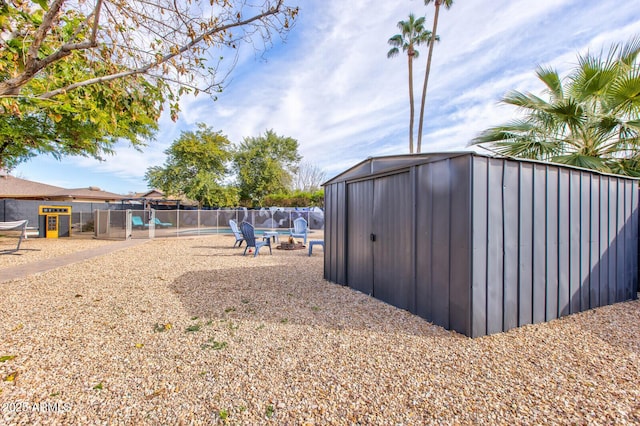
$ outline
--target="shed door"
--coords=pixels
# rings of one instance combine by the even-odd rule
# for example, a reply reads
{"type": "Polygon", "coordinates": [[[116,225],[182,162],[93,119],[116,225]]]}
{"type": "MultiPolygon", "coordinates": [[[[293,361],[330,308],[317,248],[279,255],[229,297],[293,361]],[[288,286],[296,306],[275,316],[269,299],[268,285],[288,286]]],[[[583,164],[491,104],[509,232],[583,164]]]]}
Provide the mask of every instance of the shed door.
{"type": "Polygon", "coordinates": [[[351,287],[366,294],[373,295],[373,247],[368,237],[372,233],[373,180],[348,184],[347,189],[347,224],[347,284],[351,287]]]}
{"type": "Polygon", "coordinates": [[[374,184],[373,225],[372,233],[376,236],[373,243],[374,297],[400,308],[414,311],[414,296],[412,250],[413,242],[412,195],[409,172],[375,179],[374,184]]]}
{"type": "Polygon", "coordinates": [[[347,248],[347,282],[349,286],[400,308],[412,310],[414,305],[412,264],[411,249],[413,245],[412,208],[413,204],[409,176],[409,172],[376,179],[349,184],[347,196],[348,215],[347,248]]]}

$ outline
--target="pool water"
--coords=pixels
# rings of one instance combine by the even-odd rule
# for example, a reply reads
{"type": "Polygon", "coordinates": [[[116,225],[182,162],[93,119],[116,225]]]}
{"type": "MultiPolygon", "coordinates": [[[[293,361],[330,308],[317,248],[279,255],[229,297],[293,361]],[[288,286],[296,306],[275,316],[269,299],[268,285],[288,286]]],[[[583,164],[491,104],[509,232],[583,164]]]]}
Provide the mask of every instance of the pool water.
{"type": "MultiPolygon", "coordinates": [[[[224,234],[234,234],[230,228],[193,228],[191,229],[184,229],[177,232],[181,235],[191,235],[224,234]]],[[[256,235],[262,235],[266,232],[278,232],[279,235],[289,235],[290,231],[287,229],[279,229],[275,230],[269,229],[256,229],[255,232],[256,235]]],[[[313,231],[309,231],[310,234],[313,231]]]]}

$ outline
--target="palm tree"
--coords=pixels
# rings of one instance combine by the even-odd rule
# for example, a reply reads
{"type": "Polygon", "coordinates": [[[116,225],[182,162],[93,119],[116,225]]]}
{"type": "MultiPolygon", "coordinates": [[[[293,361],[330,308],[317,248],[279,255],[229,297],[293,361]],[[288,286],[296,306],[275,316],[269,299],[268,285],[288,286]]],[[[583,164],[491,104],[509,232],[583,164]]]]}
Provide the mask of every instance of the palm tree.
{"type": "Polygon", "coordinates": [[[434,42],[439,41],[439,37],[437,35],[437,29],[440,7],[443,3],[448,10],[453,5],[453,0],[425,0],[425,5],[427,5],[433,1],[435,7],[433,27],[431,33],[432,37],[429,38],[429,49],[426,68],[421,101],[421,106],[419,124],[417,148],[417,152],[421,153],[421,146],[423,123],[428,81],[430,72],[432,58],[434,42]]]}
{"type": "Polygon", "coordinates": [[[388,59],[398,55],[400,51],[407,52],[408,61],[409,81],[410,117],[409,140],[409,145],[410,153],[414,152],[413,139],[414,117],[413,75],[413,59],[418,57],[419,53],[415,47],[427,41],[430,35],[424,28],[424,24],[425,18],[423,17],[416,19],[414,14],[409,14],[409,21],[399,21],[397,25],[401,32],[391,37],[388,42],[392,47],[387,54],[388,59]]]}
{"type": "Polygon", "coordinates": [[[471,144],[490,143],[496,151],[502,155],[551,161],[607,172],[640,176],[640,65],[638,61],[640,53],[640,38],[634,37],[626,45],[613,44],[605,57],[588,54],[578,57],[578,65],[563,81],[554,69],[539,67],[536,71],[538,78],[545,86],[546,100],[533,94],[514,91],[508,92],[500,102],[518,107],[525,115],[504,125],[486,129],[471,144]]]}

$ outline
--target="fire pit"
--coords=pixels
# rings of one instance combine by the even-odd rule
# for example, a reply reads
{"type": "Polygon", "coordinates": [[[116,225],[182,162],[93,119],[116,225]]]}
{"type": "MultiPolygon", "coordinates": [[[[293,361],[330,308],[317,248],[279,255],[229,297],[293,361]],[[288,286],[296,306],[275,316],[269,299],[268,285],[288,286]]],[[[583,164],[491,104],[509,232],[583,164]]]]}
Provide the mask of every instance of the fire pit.
{"type": "Polygon", "coordinates": [[[296,242],[292,243],[284,242],[282,243],[276,247],[277,249],[288,250],[295,250],[304,249],[305,247],[302,243],[298,243],[296,242]]]}

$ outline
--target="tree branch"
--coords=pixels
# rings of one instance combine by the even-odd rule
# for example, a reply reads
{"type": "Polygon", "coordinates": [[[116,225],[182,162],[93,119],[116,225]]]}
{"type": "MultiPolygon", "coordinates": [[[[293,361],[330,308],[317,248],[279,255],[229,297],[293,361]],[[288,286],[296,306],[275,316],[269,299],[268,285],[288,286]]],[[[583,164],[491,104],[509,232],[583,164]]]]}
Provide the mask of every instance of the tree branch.
{"type": "MultiPolygon", "coordinates": [[[[137,68],[105,76],[98,77],[74,83],[58,89],[41,94],[38,98],[43,99],[47,99],[78,88],[109,81],[137,74],[144,74],[164,63],[165,63],[189,50],[210,36],[226,31],[232,28],[241,27],[275,14],[280,13],[284,0],[279,0],[276,6],[271,7],[270,9],[245,20],[239,21],[209,30],[194,39],[181,47],[174,52],[166,54],[156,61],[137,68]]],[[[2,86],[0,83],[0,94],[2,86]]],[[[88,41],[83,44],[88,44],[88,41]]]]}
{"type": "Polygon", "coordinates": [[[98,0],[94,10],[95,16],[92,28],[92,34],[90,39],[86,41],[78,43],[68,43],[63,45],[56,51],[50,55],[42,59],[38,59],[38,53],[45,37],[52,25],[65,0],[55,0],[45,15],[41,24],[36,31],[34,35],[34,39],[28,51],[24,71],[16,77],[0,82],[0,98],[10,95],[14,95],[18,94],[20,88],[29,81],[34,78],[37,73],[51,64],[69,55],[75,50],[83,50],[93,48],[97,46],[97,32],[99,24],[99,16],[103,0],[98,0]]]}
{"type": "Polygon", "coordinates": [[[33,41],[28,50],[26,59],[27,65],[25,68],[32,68],[38,61],[38,53],[42,44],[42,43],[53,24],[54,20],[57,16],[65,0],[55,0],[51,5],[45,14],[41,23],[36,31],[35,30],[33,41]]]}

